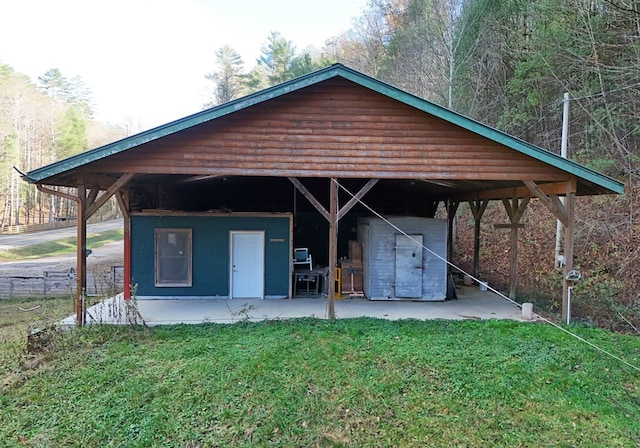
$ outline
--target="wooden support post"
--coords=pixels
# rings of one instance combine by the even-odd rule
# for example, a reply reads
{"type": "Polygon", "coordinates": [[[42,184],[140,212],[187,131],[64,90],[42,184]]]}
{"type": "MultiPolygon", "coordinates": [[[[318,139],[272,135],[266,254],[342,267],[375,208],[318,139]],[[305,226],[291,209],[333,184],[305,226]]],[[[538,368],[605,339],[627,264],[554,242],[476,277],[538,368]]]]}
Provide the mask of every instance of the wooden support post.
{"type": "Polygon", "coordinates": [[[130,223],[130,219],[128,215],[123,220],[123,291],[124,300],[131,300],[131,246],[130,223]]]}
{"type": "Polygon", "coordinates": [[[340,210],[338,200],[339,185],[336,178],[330,178],[329,212],[322,205],[306,188],[297,178],[288,178],[303,195],[322,215],[329,223],[329,254],[327,280],[329,283],[327,290],[328,298],[328,318],[335,318],[334,303],[336,277],[337,257],[337,246],[338,224],[340,219],[354,206],[376,185],[379,179],[372,179],[355,194],[347,192],[353,196],[340,210]]]}
{"type": "Polygon", "coordinates": [[[447,200],[445,203],[447,211],[448,218],[447,241],[447,259],[451,262],[453,255],[453,250],[454,246],[453,242],[454,230],[454,226],[455,218],[459,204],[459,201],[447,200]]]}
{"type": "Polygon", "coordinates": [[[123,191],[117,191],[115,194],[120,210],[123,216],[123,277],[123,295],[125,300],[131,300],[131,247],[130,226],[129,193],[127,189],[123,191]]]}
{"type": "MultiPolygon", "coordinates": [[[[80,181],[77,187],[77,196],[49,189],[40,184],[36,184],[38,190],[45,193],[75,201],[77,205],[77,231],[76,254],[76,321],[78,326],[83,326],[86,322],[86,311],[85,302],[87,273],[86,266],[87,249],[86,244],[87,231],[86,224],[89,217],[99,209],[112,195],[117,193],[119,205],[123,208],[123,202],[118,190],[123,187],[133,176],[133,174],[124,174],[99,198],[97,197],[99,192],[98,186],[91,188],[88,195],[84,176],[81,172],[79,176],[80,181]]],[[[127,231],[128,225],[125,223],[125,241],[127,241],[127,231]]],[[[127,279],[125,271],[125,289],[126,287],[127,279]]],[[[124,209],[128,210],[128,201],[124,209]]],[[[125,260],[127,260],[126,253],[125,260]]]]}
{"type": "Polygon", "coordinates": [[[518,229],[522,227],[519,223],[528,204],[531,197],[524,197],[521,201],[516,196],[510,201],[507,199],[503,199],[503,202],[511,223],[505,226],[495,226],[498,227],[505,227],[511,229],[510,241],[510,276],[509,297],[512,301],[516,299],[517,279],[517,253],[518,229]]]}
{"type": "Polygon", "coordinates": [[[542,201],[545,205],[564,226],[564,271],[562,299],[562,318],[563,322],[570,322],[570,316],[567,316],[568,312],[568,297],[570,284],[566,279],[567,274],[573,269],[575,220],[575,205],[576,179],[573,178],[564,184],[565,203],[563,205],[557,194],[553,194],[549,195],[544,192],[541,187],[530,181],[523,181],[527,188],[542,201]]]}
{"type": "Polygon", "coordinates": [[[40,184],[36,184],[37,189],[41,192],[75,201],[77,205],[77,218],[76,265],[76,279],[77,283],[76,290],[76,313],[77,325],[83,326],[85,318],[83,295],[86,285],[86,219],[85,215],[86,195],[86,189],[83,184],[78,186],[78,191],[76,196],[50,189],[40,184]]]}
{"type": "Polygon", "coordinates": [[[574,259],[574,239],[575,217],[575,196],[574,189],[570,188],[565,197],[565,205],[567,220],[564,231],[564,258],[565,262],[563,284],[562,309],[562,318],[563,322],[570,322],[570,316],[568,316],[568,297],[570,285],[566,278],[567,274],[574,269],[573,265],[574,259]]]}
{"type": "Polygon", "coordinates": [[[335,316],[334,302],[336,277],[337,255],[338,212],[338,186],[337,179],[331,177],[330,182],[329,233],[329,244],[328,277],[329,284],[328,287],[328,299],[328,318],[333,319],[335,316]]]}
{"type": "Polygon", "coordinates": [[[474,241],[473,264],[473,273],[474,277],[479,278],[479,264],[480,242],[481,219],[488,205],[489,200],[473,200],[468,202],[474,219],[474,241]]]}
{"type": "Polygon", "coordinates": [[[78,205],[77,234],[77,258],[76,279],[77,283],[76,290],[76,321],[78,326],[84,326],[86,322],[86,306],[85,302],[86,290],[86,223],[86,206],[87,198],[85,184],[79,184],[77,188],[78,205]]]}
{"type": "Polygon", "coordinates": [[[511,227],[510,238],[510,275],[509,298],[514,300],[516,299],[517,279],[517,254],[518,232],[518,228],[515,224],[511,227]]]}

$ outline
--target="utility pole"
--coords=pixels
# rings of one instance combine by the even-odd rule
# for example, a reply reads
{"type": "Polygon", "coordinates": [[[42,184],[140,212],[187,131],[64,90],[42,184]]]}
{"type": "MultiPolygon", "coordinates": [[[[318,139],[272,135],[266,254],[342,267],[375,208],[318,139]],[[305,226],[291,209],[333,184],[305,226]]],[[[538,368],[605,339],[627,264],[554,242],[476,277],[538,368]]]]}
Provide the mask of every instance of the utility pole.
{"type": "MultiPolygon", "coordinates": [[[[569,115],[570,111],[569,106],[569,93],[565,91],[563,99],[563,116],[562,123],[561,146],[561,157],[568,158],[569,119],[569,115]]],[[[563,226],[560,220],[557,220],[556,232],[555,255],[555,264],[556,268],[562,268],[564,261],[563,257],[560,254],[562,243],[563,226]]],[[[564,198],[560,198],[561,203],[564,205],[564,198]]]]}

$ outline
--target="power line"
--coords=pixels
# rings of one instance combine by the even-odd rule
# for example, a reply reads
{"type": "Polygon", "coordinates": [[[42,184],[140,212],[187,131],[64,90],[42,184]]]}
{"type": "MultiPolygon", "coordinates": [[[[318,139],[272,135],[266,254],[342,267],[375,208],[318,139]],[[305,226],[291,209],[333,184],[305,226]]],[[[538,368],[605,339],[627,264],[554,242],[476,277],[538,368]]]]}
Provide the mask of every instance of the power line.
{"type": "MultiPolygon", "coordinates": [[[[384,222],[403,235],[448,265],[468,276],[478,283],[480,280],[422,244],[401,229],[354,195],[354,194],[338,182],[336,178],[331,180],[369,211],[384,222]]],[[[547,323],[602,353],[639,372],[640,372],[640,367],[634,365],[628,362],[614,354],[602,348],[574,333],[562,327],[556,323],[544,317],[534,313],[537,318],[547,323]]],[[[522,305],[516,302],[487,284],[487,288],[498,295],[502,298],[522,308],[522,305]]]]}
{"type": "Polygon", "coordinates": [[[640,82],[632,84],[625,86],[621,86],[607,91],[601,92],[596,93],[579,97],[573,97],[569,100],[579,100],[593,98],[606,95],[620,91],[629,89],[637,87],[640,87],[640,82]]]}

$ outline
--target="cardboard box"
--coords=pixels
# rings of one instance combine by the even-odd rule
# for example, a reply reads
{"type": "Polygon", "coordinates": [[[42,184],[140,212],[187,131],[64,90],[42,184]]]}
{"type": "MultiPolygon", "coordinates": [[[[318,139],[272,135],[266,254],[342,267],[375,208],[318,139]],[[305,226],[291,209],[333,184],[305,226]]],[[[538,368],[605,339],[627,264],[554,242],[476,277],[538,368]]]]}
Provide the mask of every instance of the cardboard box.
{"type": "Polygon", "coordinates": [[[348,243],[348,259],[356,263],[362,262],[362,246],[358,241],[350,240],[348,243]]]}

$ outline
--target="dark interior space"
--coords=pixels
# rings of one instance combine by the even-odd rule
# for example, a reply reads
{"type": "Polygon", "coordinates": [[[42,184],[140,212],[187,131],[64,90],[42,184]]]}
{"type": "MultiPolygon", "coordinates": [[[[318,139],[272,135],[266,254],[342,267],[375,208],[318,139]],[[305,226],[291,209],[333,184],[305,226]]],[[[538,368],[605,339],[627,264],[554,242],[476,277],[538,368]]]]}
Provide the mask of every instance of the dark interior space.
{"type": "MultiPolygon", "coordinates": [[[[301,194],[287,177],[199,176],[195,177],[183,176],[165,176],[161,179],[154,176],[141,176],[132,187],[132,207],[134,211],[163,209],[190,212],[220,211],[227,212],[316,212],[314,206],[301,194]]],[[[391,215],[433,217],[438,202],[442,197],[439,191],[435,192],[429,183],[409,180],[386,180],[382,179],[366,194],[364,202],[380,213],[391,215]]],[[[299,179],[306,189],[327,209],[329,208],[329,178],[304,178],[299,179]]],[[[339,205],[344,205],[367,183],[368,179],[339,179],[340,184],[346,189],[339,189],[339,205]]],[[[363,205],[357,204],[352,211],[365,215],[369,213],[363,205]]]]}
{"type": "MultiPolygon", "coordinates": [[[[314,265],[328,265],[329,223],[287,177],[195,176],[148,176],[137,181],[131,191],[132,211],[163,210],[194,212],[238,213],[242,212],[277,213],[292,213],[294,217],[293,239],[294,247],[306,247],[312,255],[314,265]]],[[[415,181],[393,180],[380,180],[362,200],[377,212],[387,216],[409,216],[434,217],[438,202],[431,197],[430,184],[415,181]]],[[[338,258],[347,257],[349,240],[357,240],[357,218],[373,215],[366,207],[358,203],[340,220],[338,228],[338,258]]],[[[325,209],[329,210],[329,178],[305,178],[299,180],[325,209]]],[[[343,206],[367,183],[368,179],[338,179],[343,188],[339,190],[338,206],[343,206]]]]}

